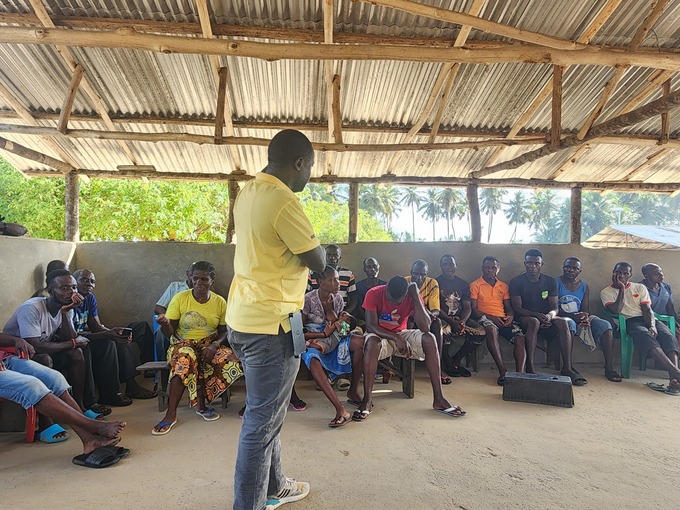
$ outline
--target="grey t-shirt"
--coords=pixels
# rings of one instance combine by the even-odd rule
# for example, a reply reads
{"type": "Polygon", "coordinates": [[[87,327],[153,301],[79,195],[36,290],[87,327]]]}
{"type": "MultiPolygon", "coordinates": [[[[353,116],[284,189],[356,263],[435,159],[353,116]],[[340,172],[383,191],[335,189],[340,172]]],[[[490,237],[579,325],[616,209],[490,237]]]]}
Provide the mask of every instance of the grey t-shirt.
{"type": "MultiPolygon", "coordinates": [[[[3,329],[4,333],[22,338],[40,338],[40,341],[49,341],[52,334],[58,330],[62,322],[62,315],[59,311],[55,317],[52,316],[47,308],[46,303],[47,298],[38,297],[31,298],[23,303],[12,316],[5,325],[3,329]]],[[[73,321],[73,310],[69,310],[68,315],[71,322],[73,321]]]]}

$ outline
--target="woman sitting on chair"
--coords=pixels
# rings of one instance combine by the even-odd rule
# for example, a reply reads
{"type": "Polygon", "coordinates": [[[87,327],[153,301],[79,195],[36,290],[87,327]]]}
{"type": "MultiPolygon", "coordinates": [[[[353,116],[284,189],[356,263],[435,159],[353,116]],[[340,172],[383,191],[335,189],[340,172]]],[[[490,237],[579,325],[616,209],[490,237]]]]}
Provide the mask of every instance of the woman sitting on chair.
{"type": "Polygon", "coordinates": [[[351,327],[356,325],[356,320],[343,310],[344,304],[342,297],[338,293],[339,287],[338,272],[332,267],[327,265],[323,272],[314,274],[320,287],[306,294],[302,313],[305,330],[305,338],[308,349],[301,357],[309,369],[317,385],[336,409],[336,416],[328,425],[332,428],[340,427],[351,421],[351,415],[345,408],[331,386],[331,381],[344,374],[352,373],[352,362],[358,367],[353,374],[348,396],[351,402],[360,401],[357,391],[362,369],[363,351],[363,336],[350,334],[351,327]]]}
{"type": "Polygon", "coordinates": [[[207,421],[219,420],[220,415],[206,405],[218,398],[236,380],[243,375],[239,361],[231,349],[225,346],[227,333],[225,318],[226,302],[224,298],[211,291],[215,278],[215,267],[205,260],[193,263],[190,269],[190,280],[194,288],[176,294],[172,299],[165,314],[159,315],[156,319],[164,335],[170,338],[170,346],[167,353],[167,358],[170,369],[168,408],[164,417],[152,430],[152,435],[163,435],[168,433],[177,422],[176,411],[186,386],[189,392],[191,406],[197,406],[197,414],[207,421]]]}

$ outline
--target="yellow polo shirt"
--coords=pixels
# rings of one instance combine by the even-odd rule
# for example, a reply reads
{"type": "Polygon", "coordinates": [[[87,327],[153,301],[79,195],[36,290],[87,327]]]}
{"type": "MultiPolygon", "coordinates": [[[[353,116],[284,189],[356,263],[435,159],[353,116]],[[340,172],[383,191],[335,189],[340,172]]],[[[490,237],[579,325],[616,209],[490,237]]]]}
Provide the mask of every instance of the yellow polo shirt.
{"type": "Polygon", "coordinates": [[[269,174],[258,173],[255,179],[248,182],[238,194],[234,207],[234,216],[236,239],[234,263],[234,275],[228,297],[226,314],[227,324],[235,330],[244,333],[277,334],[281,325],[286,333],[290,331],[289,314],[302,309],[307,281],[308,269],[297,255],[311,250],[319,246],[319,242],[308,219],[305,215],[297,197],[281,180],[269,174]]]}
{"type": "MultiPolygon", "coordinates": [[[[423,284],[419,290],[419,293],[427,310],[432,311],[437,310],[441,310],[440,303],[439,285],[436,279],[426,276],[423,284]]],[[[411,283],[411,275],[405,277],[406,281],[411,283]]]]}

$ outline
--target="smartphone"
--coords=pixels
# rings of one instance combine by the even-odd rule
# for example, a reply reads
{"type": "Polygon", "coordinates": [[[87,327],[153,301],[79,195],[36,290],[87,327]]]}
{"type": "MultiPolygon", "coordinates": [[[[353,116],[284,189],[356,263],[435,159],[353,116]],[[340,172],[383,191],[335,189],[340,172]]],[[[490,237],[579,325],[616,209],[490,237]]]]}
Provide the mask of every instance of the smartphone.
{"type": "Polygon", "coordinates": [[[122,328],[122,333],[121,331],[122,336],[126,336],[126,337],[131,335],[132,333],[132,329],[130,328],[122,328]]]}
{"type": "Polygon", "coordinates": [[[299,311],[289,315],[292,336],[293,338],[294,356],[298,357],[307,350],[304,335],[302,317],[301,311],[299,311]]]}

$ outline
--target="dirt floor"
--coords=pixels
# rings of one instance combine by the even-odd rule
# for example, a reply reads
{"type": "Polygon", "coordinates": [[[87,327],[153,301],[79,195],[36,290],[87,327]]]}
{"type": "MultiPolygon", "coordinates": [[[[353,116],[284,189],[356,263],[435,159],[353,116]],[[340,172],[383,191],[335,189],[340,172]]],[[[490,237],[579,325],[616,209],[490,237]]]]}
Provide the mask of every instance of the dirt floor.
{"type": "MultiPolygon", "coordinates": [[[[431,393],[423,367],[419,367],[415,399],[407,400],[400,391],[400,383],[376,384],[375,412],[363,423],[351,423],[338,430],[325,426],[335,413],[311,381],[298,381],[298,393],[310,404],[305,412],[289,412],[283,433],[286,475],[311,482],[312,490],[307,499],[284,507],[299,510],[343,510],[350,508],[422,510],[427,509],[663,509],[676,507],[680,498],[678,433],[680,421],[680,399],[645,388],[646,381],[666,382],[662,371],[633,372],[633,379],[616,384],[605,381],[600,367],[589,364],[576,367],[590,380],[587,386],[574,389],[576,405],[571,409],[503,401],[495,381],[497,374],[488,364],[470,379],[456,379],[443,391],[469,415],[455,420],[431,411],[431,393]]],[[[111,417],[128,421],[121,444],[132,449],[131,455],[112,468],[94,471],[72,465],[71,458],[80,452],[77,436],[60,445],[25,444],[21,433],[0,434],[0,490],[3,508],[142,509],[231,509],[235,454],[240,426],[237,412],[244,400],[243,386],[237,386],[222,419],[210,423],[202,421],[191,409],[181,407],[177,426],[167,436],[153,437],[149,431],[160,418],[155,401],[137,401],[129,408],[115,409],[111,417]]]]}

